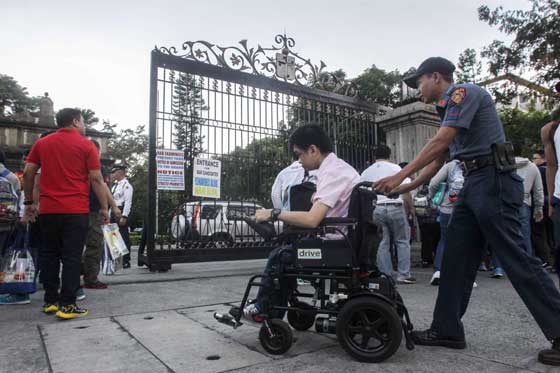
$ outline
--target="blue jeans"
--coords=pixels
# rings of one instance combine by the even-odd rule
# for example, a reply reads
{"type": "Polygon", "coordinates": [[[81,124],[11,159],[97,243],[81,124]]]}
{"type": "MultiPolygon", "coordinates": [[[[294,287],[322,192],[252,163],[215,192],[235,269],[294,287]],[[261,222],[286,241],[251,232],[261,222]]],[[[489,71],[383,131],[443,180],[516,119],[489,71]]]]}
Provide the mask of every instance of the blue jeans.
{"type": "Polygon", "coordinates": [[[440,212],[439,214],[440,234],[440,239],[437,246],[434,264],[434,271],[441,271],[441,266],[444,250],[445,252],[447,229],[451,218],[451,214],[444,213],[440,212]]]}
{"type": "Polygon", "coordinates": [[[489,244],[493,252],[499,259],[512,284],[548,340],[560,337],[560,294],[549,275],[543,270],[541,261],[524,250],[519,216],[523,200],[523,181],[516,173],[498,173],[494,167],[486,167],[473,172],[466,177],[463,189],[453,213],[453,217],[449,226],[441,273],[441,280],[431,328],[438,332],[441,336],[464,338],[464,332],[461,320],[467,309],[478,267],[481,261],[485,242],[489,244]]]}
{"type": "Polygon", "coordinates": [[[377,264],[380,271],[390,276],[393,271],[390,250],[391,241],[395,244],[398,258],[398,273],[400,278],[406,278],[410,277],[410,227],[406,218],[404,206],[400,205],[387,205],[379,204],[374,211],[374,220],[383,226],[383,238],[380,243],[377,255],[377,264]]]}

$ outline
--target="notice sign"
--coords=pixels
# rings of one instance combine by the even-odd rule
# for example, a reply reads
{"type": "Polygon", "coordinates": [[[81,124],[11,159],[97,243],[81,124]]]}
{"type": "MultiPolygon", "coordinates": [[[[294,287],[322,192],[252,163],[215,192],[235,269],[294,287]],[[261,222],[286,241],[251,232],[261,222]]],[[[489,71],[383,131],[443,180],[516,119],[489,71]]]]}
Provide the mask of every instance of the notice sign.
{"type": "Polygon", "coordinates": [[[198,158],[194,158],[193,177],[193,196],[215,198],[220,198],[221,161],[198,158]]]}
{"type": "Polygon", "coordinates": [[[185,162],[184,157],[184,152],[180,150],[158,149],[156,151],[157,186],[157,190],[185,190],[185,180],[184,167],[185,162]]]}

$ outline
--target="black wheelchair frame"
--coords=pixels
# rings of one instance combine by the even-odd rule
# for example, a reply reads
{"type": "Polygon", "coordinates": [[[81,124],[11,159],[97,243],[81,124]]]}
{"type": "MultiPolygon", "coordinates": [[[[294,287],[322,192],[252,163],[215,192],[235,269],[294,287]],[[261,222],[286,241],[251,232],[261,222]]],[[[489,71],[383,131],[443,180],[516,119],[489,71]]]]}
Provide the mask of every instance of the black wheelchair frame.
{"type": "MultiPolygon", "coordinates": [[[[292,345],[293,335],[290,325],[297,330],[304,331],[315,325],[315,330],[320,333],[336,334],[339,342],[345,351],[358,361],[369,362],[381,362],[393,355],[399,347],[404,333],[407,349],[411,350],[415,347],[409,334],[413,328],[407,309],[391,278],[378,271],[375,265],[366,267],[357,259],[364,256],[357,253],[356,246],[360,241],[356,237],[356,229],[363,219],[351,217],[347,218],[326,218],[318,228],[289,230],[281,234],[275,239],[279,244],[289,242],[296,255],[295,263],[279,266],[269,275],[276,290],[287,281],[309,280],[315,292],[307,293],[294,289],[288,301],[288,306],[266,304],[260,315],[263,321],[259,334],[260,343],[267,352],[277,355],[287,352],[292,345]],[[287,311],[287,323],[273,316],[274,311],[287,311]],[[336,232],[345,240],[324,240],[320,238],[336,232]],[[300,250],[317,255],[322,258],[300,258],[300,250]],[[311,303],[302,302],[300,298],[311,299],[311,303]],[[348,236],[339,228],[346,227],[348,236]]],[[[215,320],[236,328],[242,325],[243,308],[250,303],[249,294],[254,287],[263,287],[264,274],[258,274],[250,278],[239,307],[233,307],[228,314],[214,313],[215,320]]],[[[363,182],[354,187],[354,191],[368,191],[373,206],[376,199],[371,183],[363,182]]]]}

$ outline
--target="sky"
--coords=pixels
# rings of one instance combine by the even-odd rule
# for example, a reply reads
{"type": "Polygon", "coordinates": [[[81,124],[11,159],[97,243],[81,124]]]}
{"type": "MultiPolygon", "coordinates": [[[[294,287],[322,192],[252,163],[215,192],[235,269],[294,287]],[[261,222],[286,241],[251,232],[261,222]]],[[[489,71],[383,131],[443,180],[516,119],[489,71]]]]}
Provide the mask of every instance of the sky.
{"type": "Polygon", "coordinates": [[[20,0],[2,2],[0,32],[3,44],[0,53],[0,73],[12,76],[34,97],[48,92],[57,110],[67,106],[93,109],[99,118],[109,120],[120,128],[131,128],[148,123],[150,51],[156,46],[178,46],[188,40],[205,40],[223,46],[237,45],[239,40],[247,38],[249,46],[273,46],[274,35],[285,32],[297,42],[293,50],[317,63],[322,59],[327,65],[327,70],[343,69],[353,78],[373,64],[382,69],[405,71],[431,56],[443,56],[455,62],[465,48],[480,49],[495,39],[508,39],[503,34],[478,19],[477,9],[481,4],[493,7],[502,5],[507,9],[526,9],[529,5],[527,0],[354,0],[336,1],[328,0],[238,1],[214,0],[195,1],[191,0],[123,0],[69,1],[20,0]]]}

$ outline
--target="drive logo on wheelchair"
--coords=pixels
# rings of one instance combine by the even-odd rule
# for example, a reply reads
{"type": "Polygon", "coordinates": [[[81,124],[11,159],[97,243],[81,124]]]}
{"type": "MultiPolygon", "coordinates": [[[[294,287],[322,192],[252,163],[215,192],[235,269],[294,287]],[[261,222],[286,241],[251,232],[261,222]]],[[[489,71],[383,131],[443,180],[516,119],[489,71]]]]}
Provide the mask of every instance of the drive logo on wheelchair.
{"type": "Polygon", "coordinates": [[[298,255],[298,259],[322,259],[322,253],[321,249],[318,248],[314,249],[307,248],[303,249],[298,249],[297,251],[298,255]]]}

